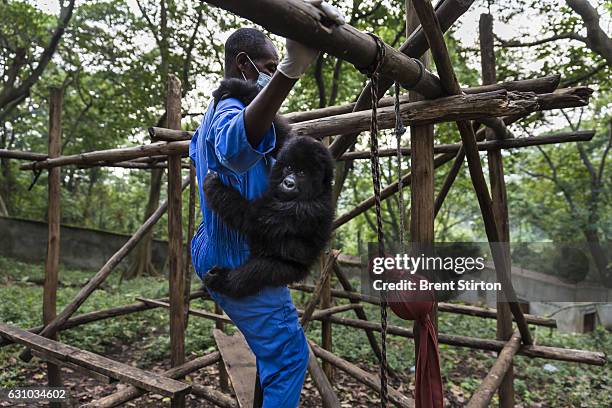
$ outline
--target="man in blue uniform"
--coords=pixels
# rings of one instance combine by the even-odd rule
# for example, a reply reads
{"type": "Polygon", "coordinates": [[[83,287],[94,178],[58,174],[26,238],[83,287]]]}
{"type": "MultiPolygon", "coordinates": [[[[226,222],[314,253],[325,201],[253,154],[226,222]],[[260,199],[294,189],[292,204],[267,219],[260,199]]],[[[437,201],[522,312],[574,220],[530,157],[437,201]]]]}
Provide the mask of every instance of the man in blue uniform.
{"type": "MultiPolygon", "coordinates": [[[[234,187],[247,199],[255,199],[265,191],[273,159],[271,155],[277,144],[277,129],[273,124],[274,117],[289,92],[308,67],[318,56],[319,52],[287,39],[286,56],[280,63],[275,47],[269,38],[256,29],[242,28],[233,33],[225,43],[225,79],[248,88],[257,84],[257,92],[252,101],[218,90],[190,144],[190,156],[196,167],[202,216],[202,221],[192,242],[192,256],[196,272],[201,279],[214,266],[236,268],[248,259],[249,249],[244,237],[224,225],[215,213],[208,208],[202,188],[206,175],[210,170],[218,173],[223,182],[234,187]]],[[[211,295],[239,328],[256,357],[264,408],[297,407],[309,359],[309,349],[288,289],[288,287],[265,287],[257,294],[241,298],[232,298],[210,290],[211,295]]],[[[325,3],[322,11],[339,24],[343,23],[342,15],[325,3]]],[[[315,4],[321,7],[320,1],[315,4]]]]}

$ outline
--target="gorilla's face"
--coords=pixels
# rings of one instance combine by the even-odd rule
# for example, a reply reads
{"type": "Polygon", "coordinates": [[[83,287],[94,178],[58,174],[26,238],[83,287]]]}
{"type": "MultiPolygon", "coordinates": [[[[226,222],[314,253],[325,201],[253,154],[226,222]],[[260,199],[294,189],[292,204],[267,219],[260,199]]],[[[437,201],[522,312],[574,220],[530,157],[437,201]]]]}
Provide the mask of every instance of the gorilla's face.
{"type": "Polygon", "coordinates": [[[286,165],[282,167],[282,180],[278,186],[278,189],[281,194],[289,198],[294,198],[300,195],[300,188],[303,190],[307,185],[307,179],[306,174],[303,170],[299,169],[293,169],[290,165],[286,165]]]}
{"type": "Polygon", "coordinates": [[[270,178],[270,187],[278,199],[282,201],[307,201],[315,199],[331,190],[331,185],[333,174],[333,162],[327,147],[312,138],[304,137],[293,137],[280,151],[270,178]]]}

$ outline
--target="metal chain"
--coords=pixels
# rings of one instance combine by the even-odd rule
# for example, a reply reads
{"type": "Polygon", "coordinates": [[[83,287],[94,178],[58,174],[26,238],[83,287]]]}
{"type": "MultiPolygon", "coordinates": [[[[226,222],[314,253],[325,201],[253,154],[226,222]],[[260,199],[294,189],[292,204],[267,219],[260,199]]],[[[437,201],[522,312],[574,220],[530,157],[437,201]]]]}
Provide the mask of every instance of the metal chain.
{"type": "Polygon", "coordinates": [[[398,202],[400,217],[399,236],[400,250],[403,251],[405,224],[405,213],[403,195],[402,166],[401,136],[406,132],[400,113],[400,100],[399,96],[400,90],[400,84],[396,81],[394,84],[395,100],[394,99],[395,120],[396,151],[397,161],[398,191],[398,202]]]}
{"type": "MultiPolygon", "coordinates": [[[[370,161],[375,203],[377,236],[378,244],[378,256],[384,256],[384,236],[382,223],[380,170],[378,144],[378,127],[377,116],[379,70],[385,56],[385,46],[380,38],[372,34],[369,34],[376,40],[377,48],[377,55],[374,66],[370,74],[371,108],[370,147],[370,161]]],[[[380,312],[381,316],[381,356],[380,373],[381,389],[380,393],[381,407],[385,408],[388,402],[386,341],[387,333],[387,304],[386,295],[383,290],[381,293],[380,312]]]]}

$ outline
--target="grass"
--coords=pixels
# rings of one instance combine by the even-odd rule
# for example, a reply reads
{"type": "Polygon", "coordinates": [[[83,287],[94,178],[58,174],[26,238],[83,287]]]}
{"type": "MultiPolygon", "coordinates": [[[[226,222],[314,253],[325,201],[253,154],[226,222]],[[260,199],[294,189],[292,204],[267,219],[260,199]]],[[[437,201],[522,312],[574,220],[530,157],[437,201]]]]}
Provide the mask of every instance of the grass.
{"type": "MultiPolygon", "coordinates": [[[[611,366],[598,367],[569,363],[516,357],[515,364],[517,402],[526,407],[612,407],[611,366]]],[[[140,367],[148,367],[153,361],[169,360],[168,311],[164,309],[154,309],[129,315],[88,324],[61,333],[62,342],[102,354],[116,353],[129,347],[133,351],[132,356],[140,367]]],[[[27,281],[44,276],[42,266],[22,263],[0,257],[0,321],[24,328],[39,325],[42,312],[42,286],[27,281]]],[[[440,345],[443,378],[447,395],[449,390],[456,406],[467,401],[495,360],[493,353],[440,345]]],[[[138,278],[119,284],[119,273],[113,273],[105,283],[104,290],[98,290],[82,305],[77,314],[132,303],[137,296],[156,298],[167,296],[167,278],[138,278]]],[[[588,334],[563,334],[549,329],[533,327],[537,344],[600,351],[612,353],[612,335],[602,328],[588,334]]],[[[333,351],[340,357],[358,363],[372,372],[377,372],[377,364],[363,331],[343,326],[333,326],[333,351]]],[[[486,338],[495,338],[495,320],[446,313],[441,313],[439,317],[440,332],[486,338]]],[[[24,363],[14,358],[20,348],[14,345],[0,349],[0,387],[10,387],[25,383],[25,373],[38,363],[24,363]]],[[[185,352],[192,355],[202,355],[215,349],[211,333],[214,322],[191,316],[189,322],[185,352]]],[[[411,371],[414,365],[414,346],[412,340],[389,335],[388,340],[388,359],[392,367],[413,381],[411,371]]],[[[82,285],[92,276],[92,272],[66,269],[60,270],[60,281],[66,285],[58,290],[58,311],[71,300],[82,285]]],[[[313,321],[307,335],[316,341],[321,338],[321,324],[313,321]]],[[[366,304],[365,310],[371,320],[379,320],[378,308],[366,304]]],[[[212,303],[197,299],[191,304],[195,307],[212,311],[212,303]]],[[[412,327],[412,322],[403,321],[389,313],[390,324],[412,327]]],[[[297,306],[303,306],[309,295],[293,294],[297,306]]],[[[353,317],[350,311],[342,315],[353,317]]]]}

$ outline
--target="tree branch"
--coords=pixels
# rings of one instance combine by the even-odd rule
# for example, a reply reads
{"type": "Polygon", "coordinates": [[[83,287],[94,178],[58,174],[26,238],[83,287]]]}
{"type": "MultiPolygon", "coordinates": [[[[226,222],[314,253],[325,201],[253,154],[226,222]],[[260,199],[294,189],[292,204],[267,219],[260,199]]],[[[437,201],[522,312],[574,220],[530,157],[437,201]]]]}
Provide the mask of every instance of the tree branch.
{"type": "Polygon", "coordinates": [[[317,87],[319,100],[319,108],[322,108],[326,106],[325,87],[323,76],[323,72],[322,72],[324,60],[324,53],[320,53],[317,59],[314,72],[314,75],[317,87]]]}
{"type": "Polygon", "coordinates": [[[194,28],[189,40],[187,48],[185,52],[185,58],[183,63],[182,84],[183,82],[182,93],[183,98],[187,94],[190,89],[189,82],[189,78],[190,68],[192,57],[192,52],[195,46],[195,42],[199,28],[203,19],[202,18],[204,7],[203,7],[205,3],[201,2],[198,11],[197,17],[194,28]]]}
{"type": "Polygon", "coordinates": [[[605,167],[605,162],[611,147],[612,147],[612,120],[609,124],[608,140],[608,144],[604,150],[600,163],[598,171],[598,180],[603,180],[603,175],[605,167]]]}
{"type": "Polygon", "coordinates": [[[567,202],[573,214],[577,214],[577,211],[570,193],[559,179],[557,175],[557,169],[549,155],[545,151],[541,146],[536,146],[545,159],[548,165],[551,170],[552,176],[550,180],[559,188],[567,202]]]}
{"type": "Polygon", "coordinates": [[[30,89],[40,77],[51,60],[56,50],[72,16],[75,2],[75,0],[70,0],[67,6],[62,6],[57,25],[49,43],[44,49],[38,60],[38,64],[32,71],[28,77],[15,89],[12,84],[7,84],[0,94],[0,109],[3,110],[12,102],[25,99],[30,89]]]}
{"type": "Polygon", "coordinates": [[[572,78],[568,78],[561,82],[558,88],[563,88],[575,86],[575,85],[588,79],[595,75],[605,68],[607,65],[605,62],[596,66],[592,69],[581,75],[572,78]]]}
{"type": "Polygon", "coordinates": [[[543,39],[537,40],[530,42],[522,42],[515,40],[504,40],[495,35],[495,37],[501,46],[505,48],[526,47],[530,47],[539,45],[564,39],[570,39],[580,41],[586,44],[587,39],[575,33],[560,33],[543,39]]]}
{"type": "Polygon", "coordinates": [[[159,47],[160,41],[156,26],[150,18],[147,11],[142,4],[140,0],[136,0],[137,5],[146,22],[149,29],[153,35],[159,47]]]}
{"type": "Polygon", "coordinates": [[[591,50],[604,58],[609,66],[612,66],[612,39],[610,39],[604,30],[600,27],[599,23],[600,17],[596,9],[590,4],[588,0],[566,0],[567,5],[582,18],[585,27],[587,32],[586,44],[591,50]]]}
{"type": "Polygon", "coordinates": [[[337,58],[335,63],[334,68],[332,79],[332,85],[329,99],[328,106],[335,106],[339,88],[341,66],[342,68],[343,59],[337,58]]]}

